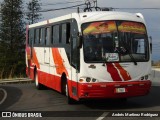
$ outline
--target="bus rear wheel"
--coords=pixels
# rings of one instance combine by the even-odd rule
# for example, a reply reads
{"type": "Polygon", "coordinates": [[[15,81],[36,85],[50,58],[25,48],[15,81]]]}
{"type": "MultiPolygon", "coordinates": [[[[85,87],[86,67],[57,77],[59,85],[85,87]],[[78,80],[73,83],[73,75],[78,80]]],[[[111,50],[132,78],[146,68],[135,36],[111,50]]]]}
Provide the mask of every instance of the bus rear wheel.
{"type": "Polygon", "coordinates": [[[35,71],[34,79],[36,88],[39,90],[43,89],[43,85],[39,83],[38,78],[38,73],[35,71]]]}

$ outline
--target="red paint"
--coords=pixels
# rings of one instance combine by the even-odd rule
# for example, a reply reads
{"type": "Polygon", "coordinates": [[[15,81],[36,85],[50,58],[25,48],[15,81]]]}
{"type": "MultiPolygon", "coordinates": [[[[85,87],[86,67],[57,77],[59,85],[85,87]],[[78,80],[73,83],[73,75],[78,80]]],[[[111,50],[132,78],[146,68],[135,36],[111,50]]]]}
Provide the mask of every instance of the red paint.
{"type": "Polygon", "coordinates": [[[112,63],[107,63],[106,66],[107,66],[107,70],[110,74],[114,82],[115,81],[122,81],[122,80],[118,72],[118,71],[112,63]]]}
{"type": "MultiPolygon", "coordinates": [[[[90,99],[107,98],[126,98],[138,96],[142,96],[148,94],[150,90],[151,86],[151,82],[149,80],[143,81],[125,82],[112,82],[94,83],[78,83],[71,80],[68,80],[68,85],[70,97],[76,100],[83,99],[90,99]],[[126,88],[127,93],[115,93],[115,88],[126,88]],[[77,95],[73,95],[72,92],[72,87],[75,87],[77,90],[77,95]],[[139,84],[144,84],[143,86],[139,84]],[[133,86],[128,86],[128,85],[132,85],[133,86]],[[117,86],[114,85],[119,85],[117,86]],[[87,93],[87,97],[86,95],[87,93]]],[[[61,78],[62,77],[53,75],[40,71],[38,71],[38,79],[41,84],[43,84],[48,87],[58,91],[61,92],[61,78]]],[[[34,70],[32,69],[29,70],[31,71],[30,78],[33,79],[34,79],[34,70]]]]}
{"type": "Polygon", "coordinates": [[[32,64],[36,65],[37,68],[40,69],[39,61],[38,60],[35,49],[33,47],[32,52],[32,64]]]}
{"type": "MultiPolygon", "coordinates": [[[[149,81],[144,81],[126,82],[114,82],[96,83],[79,83],[69,80],[68,79],[68,83],[70,96],[71,97],[76,100],[83,99],[89,99],[106,98],[125,98],[137,96],[142,96],[148,94],[150,90],[151,84],[152,83],[148,80],[149,81]],[[115,93],[115,88],[126,88],[127,93],[115,93]],[[77,90],[77,96],[76,96],[72,94],[72,87],[75,87],[77,90]],[[139,85],[141,84],[145,84],[143,86],[139,85]],[[116,85],[120,85],[118,87],[114,86],[116,85]],[[88,94],[88,96],[85,96],[85,94],[88,94]],[[133,86],[128,86],[128,85],[132,85],[133,86]]],[[[38,70],[38,75],[39,81],[42,85],[43,84],[48,87],[58,91],[61,92],[61,77],[49,74],[39,71],[38,70]]],[[[35,75],[31,74],[31,78],[32,77],[35,75]]],[[[32,71],[31,73],[33,73],[32,71]]]]}
{"type": "Polygon", "coordinates": [[[119,63],[115,63],[115,65],[119,71],[125,82],[126,81],[131,80],[131,76],[129,74],[119,63]]]}
{"type": "MultiPolygon", "coordinates": [[[[48,87],[58,91],[61,92],[61,77],[59,76],[54,75],[40,71],[38,69],[37,73],[38,71],[38,79],[39,83],[40,83],[48,87]]],[[[69,88],[70,93],[71,91],[71,80],[68,80],[69,88]]]]}
{"type": "MultiPolygon", "coordinates": [[[[59,92],[61,92],[61,77],[59,76],[57,76],[43,72],[38,70],[37,72],[38,76],[38,79],[39,83],[40,83],[46,86],[59,92]]],[[[72,87],[76,87],[77,89],[77,82],[75,82],[71,80],[68,79],[68,86],[71,99],[72,98],[76,100],[80,100],[78,99],[78,95],[76,96],[75,97],[72,93],[72,87]]],[[[30,72],[31,72],[29,76],[29,79],[30,77],[33,81],[34,79],[34,69],[31,69],[30,67],[30,72]]],[[[28,70],[28,68],[26,68],[26,73],[28,70]]]]}
{"type": "Polygon", "coordinates": [[[81,98],[87,99],[88,98],[93,98],[91,99],[98,98],[125,98],[137,96],[142,96],[148,94],[151,86],[151,82],[149,81],[137,81],[135,82],[117,82],[101,83],[90,83],[78,84],[78,97],[81,98]],[[115,93],[115,88],[126,88],[127,93],[115,93]],[[115,87],[115,85],[120,85],[119,87],[115,87]],[[144,86],[140,86],[140,84],[144,84],[144,86]],[[88,85],[92,85],[92,87],[88,87],[88,85]],[[126,85],[130,85],[131,84],[134,86],[128,86],[126,85]],[[88,94],[88,96],[85,96],[85,94],[88,94]],[[107,87],[104,87],[105,85],[107,87]],[[101,87],[102,85],[103,87],[101,87]]]}
{"type": "Polygon", "coordinates": [[[31,51],[30,47],[26,47],[26,51],[27,57],[26,55],[27,58],[25,59],[30,60],[31,58],[31,54],[30,56],[31,51]]]}
{"type": "Polygon", "coordinates": [[[54,62],[57,66],[56,69],[57,74],[62,75],[62,73],[65,73],[68,77],[68,73],[63,63],[63,60],[58,50],[58,48],[52,48],[52,54],[54,62]]]}

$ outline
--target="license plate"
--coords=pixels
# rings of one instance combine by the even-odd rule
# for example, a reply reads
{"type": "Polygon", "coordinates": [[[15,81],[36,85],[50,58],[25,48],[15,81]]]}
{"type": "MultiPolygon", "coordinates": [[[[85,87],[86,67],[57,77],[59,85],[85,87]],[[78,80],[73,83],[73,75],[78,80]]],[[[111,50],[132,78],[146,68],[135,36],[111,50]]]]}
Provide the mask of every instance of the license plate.
{"type": "Polygon", "coordinates": [[[126,91],[126,89],[124,88],[115,88],[115,92],[118,93],[125,93],[126,91]]]}

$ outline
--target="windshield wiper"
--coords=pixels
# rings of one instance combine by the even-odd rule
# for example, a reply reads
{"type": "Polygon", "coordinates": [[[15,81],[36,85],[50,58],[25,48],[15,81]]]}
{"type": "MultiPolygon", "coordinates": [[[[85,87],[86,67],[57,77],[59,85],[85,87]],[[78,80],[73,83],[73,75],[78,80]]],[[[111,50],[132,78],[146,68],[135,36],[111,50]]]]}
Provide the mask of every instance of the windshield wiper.
{"type": "Polygon", "coordinates": [[[137,65],[137,63],[135,59],[131,53],[130,52],[128,53],[130,57],[134,63],[134,65],[137,65]]]}
{"type": "Polygon", "coordinates": [[[129,52],[127,52],[131,59],[134,63],[134,65],[137,65],[137,63],[135,59],[129,49],[129,47],[127,47],[127,46],[123,40],[121,40],[123,44],[123,48],[127,50],[129,52]],[[125,46],[125,47],[124,48],[124,46],[125,46]]]}
{"type": "Polygon", "coordinates": [[[105,65],[107,62],[106,58],[101,58],[103,59],[103,63],[102,66],[106,66],[105,65]]]}

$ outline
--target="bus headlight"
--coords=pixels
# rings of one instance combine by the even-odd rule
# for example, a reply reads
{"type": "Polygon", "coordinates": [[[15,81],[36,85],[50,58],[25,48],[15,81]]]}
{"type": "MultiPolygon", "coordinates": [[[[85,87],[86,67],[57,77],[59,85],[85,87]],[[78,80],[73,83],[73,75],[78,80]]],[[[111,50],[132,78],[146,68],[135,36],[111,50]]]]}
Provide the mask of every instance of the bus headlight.
{"type": "Polygon", "coordinates": [[[141,80],[144,80],[144,76],[143,77],[142,75],[141,80]]]}
{"type": "Polygon", "coordinates": [[[79,79],[79,82],[82,83],[93,83],[98,82],[98,80],[94,78],[88,77],[83,77],[79,79]]]}
{"type": "Polygon", "coordinates": [[[94,78],[92,78],[92,82],[96,82],[97,80],[94,78]]]}
{"type": "Polygon", "coordinates": [[[141,79],[142,80],[148,80],[149,79],[149,75],[144,75],[146,76],[142,76],[141,79]]]}
{"type": "Polygon", "coordinates": [[[89,77],[87,77],[86,80],[86,82],[91,82],[91,78],[89,77]]]}
{"type": "Polygon", "coordinates": [[[145,76],[146,81],[149,77],[148,75],[145,75],[145,76]]]}

